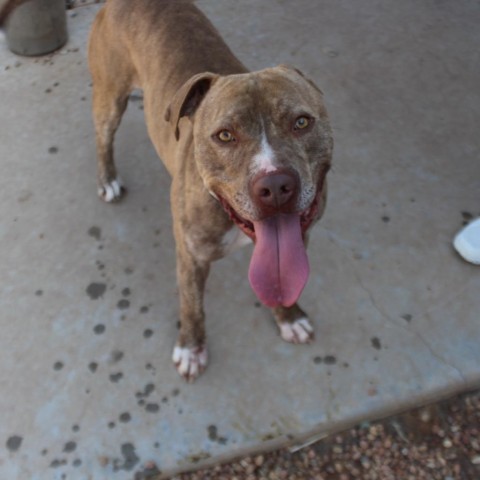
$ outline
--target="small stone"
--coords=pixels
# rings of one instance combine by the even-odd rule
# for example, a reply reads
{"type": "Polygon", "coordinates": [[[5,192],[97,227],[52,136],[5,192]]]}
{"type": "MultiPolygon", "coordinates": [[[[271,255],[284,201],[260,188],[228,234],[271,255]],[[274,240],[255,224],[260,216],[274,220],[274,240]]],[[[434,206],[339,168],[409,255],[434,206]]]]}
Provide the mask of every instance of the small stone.
{"type": "Polygon", "coordinates": [[[449,438],[445,438],[442,443],[445,448],[451,448],[453,444],[452,443],[450,439],[449,438]]]}
{"type": "Polygon", "coordinates": [[[425,408],[421,410],[420,415],[420,419],[423,423],[427,423],[431,421],[431,413],[429,409],[425,408]]]}
{"type": "Polygon", "coordinates": [[[255,470],[255,465],[251,464],[245,470],[245,471],[247,475],[247,479],[252,475],[255,470]]]}
{"type": "Polygon", "coordinates": [[[370,468],[371,464],[368,458],[364,456],[363,458],[362,456],[360,461],[363,468],[367,470],[370,468]]]}
{"type": "Polygon", "coordinates": [[[475,465],[480,465],[480,455],[477,455],[471,458],[471,463],[475,465]]]}
{"type": "Polygon", "coordinates": [[[343,452],[343,448],[341,446],[335,445],[333,448],[333,452],[338,455],[342,454],[343,452]]]}

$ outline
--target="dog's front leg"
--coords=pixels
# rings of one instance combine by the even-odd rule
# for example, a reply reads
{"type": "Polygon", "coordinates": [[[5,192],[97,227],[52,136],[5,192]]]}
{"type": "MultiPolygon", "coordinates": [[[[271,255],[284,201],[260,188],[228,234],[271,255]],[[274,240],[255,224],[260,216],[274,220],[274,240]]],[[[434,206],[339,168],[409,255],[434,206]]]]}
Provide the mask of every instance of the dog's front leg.
{"type": "Polygon", "coordinates": [[[180,331],[173,353],[173,361],[178,371],[187,381],[192,382],[201,374],[206,367],[208,359],[207,355],[203,301],[205,284],[209,271],[210,262],[200,260],[193,255],[188,246],[186,236],[181,232],[176,232],[177,270],[177,278],[180,301],[180,331]]]}
{"type": "Polygon", "coordinates": [[[272,309],[276,322],[280,330],[280,334],[285,341],[296,344],[310,343],[314,338],[314,330],[306,313],[300,308],[298,304],[295,304],[290,307],[276,307],[272,309]]]}

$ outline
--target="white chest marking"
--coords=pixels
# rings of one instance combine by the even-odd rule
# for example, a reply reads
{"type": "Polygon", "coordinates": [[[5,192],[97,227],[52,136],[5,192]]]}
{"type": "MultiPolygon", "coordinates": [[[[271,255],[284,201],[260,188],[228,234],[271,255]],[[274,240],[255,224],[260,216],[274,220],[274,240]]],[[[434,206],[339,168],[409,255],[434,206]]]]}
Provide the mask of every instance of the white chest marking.
{"type": "Polygon", "coordinates": [[[261,141],[260,150],[253,158],[254,170],[258,172],[263,171],[267,173],[277,170],[277,168],[275,165],[275,154],[272,149],[271,145],[269,144],[265,134],[263,131],[261,141]]]}
{"type": "Polygon", "coordinates": [[[236,226],[234,226],[224,235],[222,242],[223,248],[225,255],[230,253],[251,243],[252,241],[247,235],[236,226]]]}

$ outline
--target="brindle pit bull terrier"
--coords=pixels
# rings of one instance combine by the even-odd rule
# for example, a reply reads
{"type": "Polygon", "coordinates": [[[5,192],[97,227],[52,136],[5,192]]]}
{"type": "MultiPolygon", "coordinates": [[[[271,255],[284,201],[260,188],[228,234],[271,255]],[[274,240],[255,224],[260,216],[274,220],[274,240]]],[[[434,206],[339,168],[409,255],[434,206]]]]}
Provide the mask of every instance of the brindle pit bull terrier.
{"type": "Polygon", "coordinates": [[[309,269],[305,248],[307,231],[323,213],[326,199],[326,175],[330,167],[333,143],[331,130],[320,90],[298,70],[283,65],[252,73],[235,57],[206,17],[188,0],[108,0],[94,21],[89,42],[89,63],[93,80],[93,110],[98,158],[99,196],[108,203],[119,200],[125,190],[115,168],[113,156],[113,138],[127,105],[130,91],[138,87],[143,88],[145,118],[151,140],[172,178],[171,204],[176,245],[177,273],[180,301],[180,333],[172,355],[179,374],[189,381],[194,380],[208,365],[203,304],[204,289],[211,262],[222,257],[234,248],[252,241],[255,245],[249,269],[249,281],[258,298],[272,309],[283,340],[294,343],[307,343],[313,339],[313,328],[306,315],[296,302],[307,280],[309,269]]]}
{"type": "MultiPolygon", "coordinates": [[[[152,142],[172,177],[171,200],[176,244],[177,272],[180,300],[180,333],[173,354],[173,360],[180,374],[187,380],[194,380],[207,366],[203,304],[204,290],[210,263],[251,240],[255,244],[249,270],[249,281],[258,298],[272,309],[283,340],[294,343],[307,343],[313,339],[313,329],[306,315],[296,302],[307,280],[309,269],[305,248],[308,230],[321,216],[325,207],[327,186],[325,177],[330,167],[333,144],[332,135],[321,91],[298,70],[283,65],[256,72],[249,72],[232,53],[209,21],[189,0],[109,0],[99,12],[92,27],[89,48],[89,62],[93,80],[93,114],[96,132],[99,194],[107,203],[119,200],[125,190],[117,174],[113,158],[113,139],[128,102],[129,93],[135,88],[143,88],[146,123],[152,142]]],[[[0,7],[0,23],[10,11],[25,0],[9,0],[0,7]]]]}
{"type": "Polygon", "coordinates": [[[309,269],[305,248],[308,230],[323,215],[326,199],[326,175],[330,167],[333,143],[331,130],[320,90],[298,70],[283,65],[251,73],[232,53],[208,19],[189,0],[108,0],[94,21],[89,42],[89,63],[93,81],[93,116],[96,130],[99,194],[106,202],[118,201],[125,191],[114,164],[113,139],[127,105],[130,92],[137,87],[143,88],[145,117],[150,137],[172,178],[171,197],[180,301],[180,332],[173,354],[173,360],[180,374],[189,381],[194,380],[207,366],[207,355],[203,303],[204,289],[211,262],[224,256],[234,248],[253,241],[254,247],[249,270],[249,281],[258,298],[272,309],[283,340],[294,343],[307,343],[313,339],[313,328],[306,315],[296,302],[307,280],[309,269]]]}

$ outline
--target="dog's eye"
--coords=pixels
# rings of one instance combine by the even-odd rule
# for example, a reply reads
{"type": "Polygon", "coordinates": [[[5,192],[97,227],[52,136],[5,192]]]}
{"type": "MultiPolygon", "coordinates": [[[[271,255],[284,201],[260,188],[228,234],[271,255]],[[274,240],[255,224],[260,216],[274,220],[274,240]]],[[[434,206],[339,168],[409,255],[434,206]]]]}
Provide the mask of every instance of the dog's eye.
{"type": "Polygon", "coordinates": [[[296,131],[305,129],[310,125],[311,121],[308,117],[305,116],[301,116],[297,118],[294,125],[294,130],[296,131]]]}
{"type": "Polygon", "coordinates": [[[229,143],[235,141],[235,137],[233,135],[230,131],[225,129],[218,132],[216,136],[219,141],[223,143],[229,143]]]}

